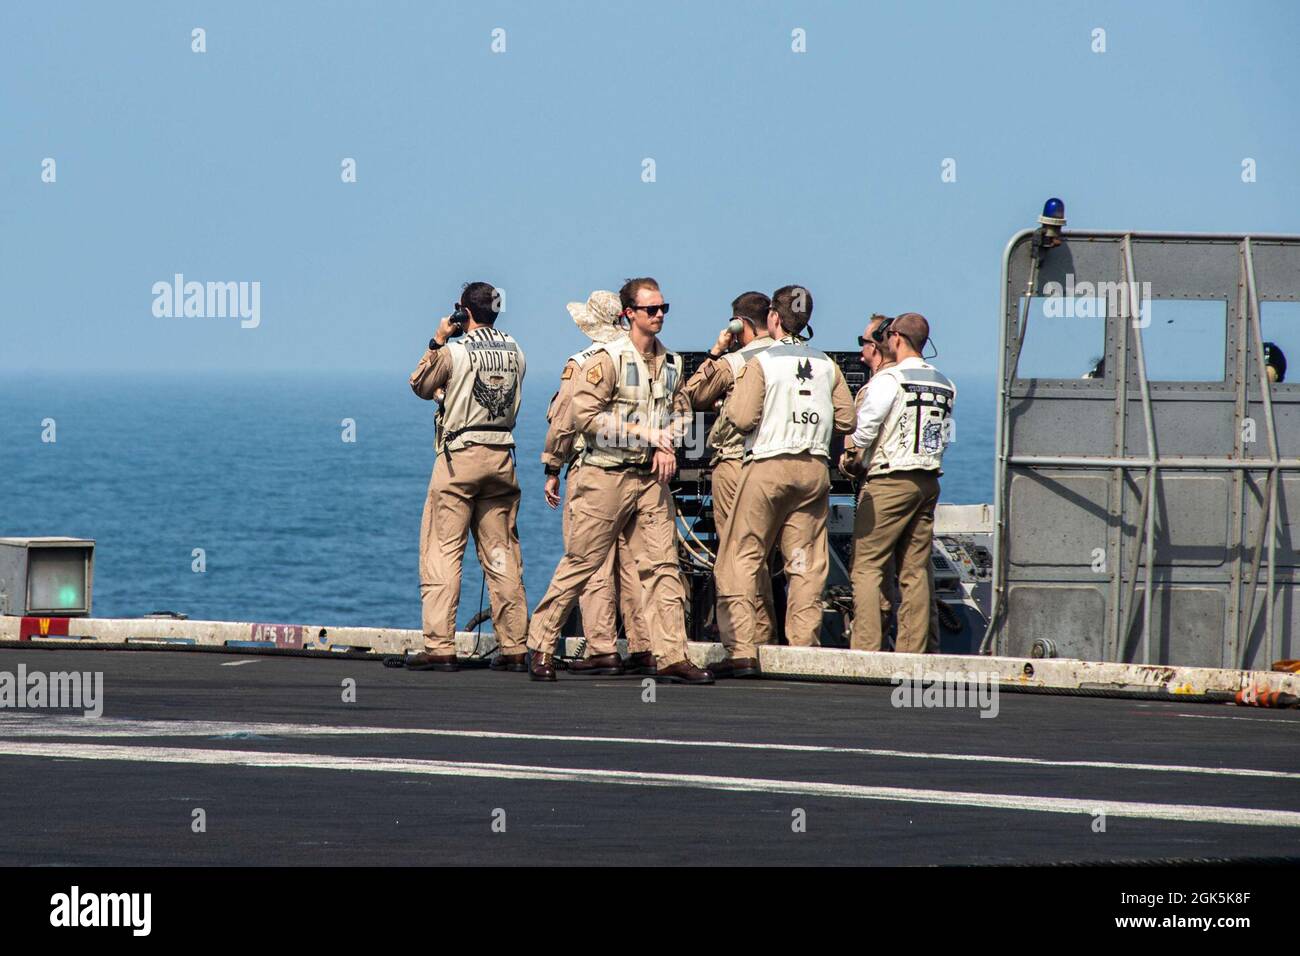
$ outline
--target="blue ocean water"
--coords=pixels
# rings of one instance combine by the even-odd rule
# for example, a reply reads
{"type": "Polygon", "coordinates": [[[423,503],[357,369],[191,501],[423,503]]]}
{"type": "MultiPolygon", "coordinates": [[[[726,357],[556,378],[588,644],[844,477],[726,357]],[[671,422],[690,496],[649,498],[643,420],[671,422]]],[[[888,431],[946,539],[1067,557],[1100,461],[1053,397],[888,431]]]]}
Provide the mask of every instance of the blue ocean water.
{"type": "MultiPolygon", "coordinates": [[[[401,369],[391,375],[279,374],[10,375],[0,382],[0,535],[72,535],[96,539],[94,614],[107,617],[130,617],[165,608],[203,619],[419,628],[418,531],[433,458],[433,405],[415,398],[401,369]],[[355,420],[356,442],[343,442],[343,419],[355,420]],[[206,572],[192,570],[196,547],[205,551],[206,572]],[[53,419],[56,441],[42,442],[45,419],[53,419]]],[[[519,522],[530,607],[539,601],[562,552],[559,514],[544,505],[539,457],[547,406],[558,373],[530,372],[517,437],[523,498],[519,522]]],[[[993,387],[955,377],[960,389],[955,440],[945,459],[942,501],[969,503],[991,501],[994,412],[993,387]]],[[[479,609],[481,577],[472,548],[466,556],[460,620],[462,624],[479,609]]]]}

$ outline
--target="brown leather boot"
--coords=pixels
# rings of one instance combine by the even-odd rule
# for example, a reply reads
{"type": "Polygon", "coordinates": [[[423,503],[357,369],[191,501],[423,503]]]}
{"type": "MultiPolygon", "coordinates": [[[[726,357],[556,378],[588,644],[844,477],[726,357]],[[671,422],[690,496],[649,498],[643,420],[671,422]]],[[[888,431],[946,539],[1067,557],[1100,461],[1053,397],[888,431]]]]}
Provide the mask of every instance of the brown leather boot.
{"type": "Polygon", "coordinates": [[[426,650],[415,655],[409,656],[405,659],[405,665],[407,669],[424,671],[431,670],[453,672],[459,669],[455,653],[447,654],[432,654],[426,650]]]}
{"type": "Polygon", "coordinates": [[[697,667],[688,660],[683,660],[664,667],[659,667],[654,674],[656,682],[696,684],[714,684],[714,678],[709,672],[697,667]]]}
{"type": "Polygon", "coordinates": [[[708,673],[716,679],[750,677],[760,675],[759,663],[756,658],[730,658],[707,666],[708,673]]]}
{"type": "Polygon", "coordinates": [[[599,655],[593,655],[581,660],[572,661],[568,665],[568,670],[574,674],[598,676],[619,675],[624,673],[624,664],[617,652],[599,655]]]}
{"type": "Polygon", "coordinates": [[[525,673],[528,669],[526,658],[526,651],[512,654],[498,653],[489,664],[489,670],[525,673]]]}
{"type": "Polygon", "coordinates": [[[631,674],[654,674],[656,667],[656,663],[652,652],[644,651],[630,654],[623,662],[624,673],[631,674]]]}
{"type": "Polygon", "coordinates": [[[553,655],[535,651],[532,654],[529,675],[531,680],[552,682],[557,681],[553,655]]]}

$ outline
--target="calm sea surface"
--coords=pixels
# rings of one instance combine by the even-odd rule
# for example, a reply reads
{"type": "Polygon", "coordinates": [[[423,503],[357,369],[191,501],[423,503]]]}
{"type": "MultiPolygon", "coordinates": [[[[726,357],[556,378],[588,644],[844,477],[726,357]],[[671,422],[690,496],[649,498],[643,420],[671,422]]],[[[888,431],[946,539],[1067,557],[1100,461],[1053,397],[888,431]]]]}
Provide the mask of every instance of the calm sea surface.
{"type": "MultiPolygon", "coordinates": [[[[433,406],[410,393],[403,370],[391,375],[215,375],[11,376],[0,384],[0,535],[71,535],[96,539],[95,615],[125,618],[161,609],[185,612],[190,618],[419,628],[418,557],[420,515],[432,462],[433,406]],[[343,418],[356,421],[356,443],[343,442],[343,418]],[[205,550],[206,572],[192,571],[196,547],[205,550]],[[42,442],[45,419],[54,419],[56,442],[42,442]]],[[[544,505],[539,455],[554,375],[534,371],[527,383],[517,437],[523,500],[519,523],[530,606],[539,601],[562,552],[559,514],[544,505]]],[[[991,500],[994,411],[993,387],[956,378],[959,389],[956,438],[945,459],[942,501],[967,504],[991,500]]],[[[471,547],[466,556],[460,623],[479,608],[481,576],[471,547]]]]}

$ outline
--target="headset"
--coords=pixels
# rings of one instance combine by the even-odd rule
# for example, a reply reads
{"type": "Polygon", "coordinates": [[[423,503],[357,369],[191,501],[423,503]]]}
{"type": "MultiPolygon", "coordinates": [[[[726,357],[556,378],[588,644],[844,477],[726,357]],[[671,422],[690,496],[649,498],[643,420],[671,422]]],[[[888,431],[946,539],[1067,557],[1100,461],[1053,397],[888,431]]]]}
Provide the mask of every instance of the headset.
{"type": "MultiPolygon", "coordinates": [[[[890,328],[898,317],[887,317],[870,333],[870,341],[877,345],[883,344],[890,328]]],[[[932,350],[930,355],[921,354],[922,359],[927,361],[938,356],[938,351],[932,336],[928,336],[924,344],[917,351],[923,353],[925,347],[929,346],[932,350]]],[[[908,336],[899,330],[898,334],[907,340],[916,349],[916,343],[908,336]]],[[[867,345],[868,337],[858,336],[859,347],[867,345]]]]}

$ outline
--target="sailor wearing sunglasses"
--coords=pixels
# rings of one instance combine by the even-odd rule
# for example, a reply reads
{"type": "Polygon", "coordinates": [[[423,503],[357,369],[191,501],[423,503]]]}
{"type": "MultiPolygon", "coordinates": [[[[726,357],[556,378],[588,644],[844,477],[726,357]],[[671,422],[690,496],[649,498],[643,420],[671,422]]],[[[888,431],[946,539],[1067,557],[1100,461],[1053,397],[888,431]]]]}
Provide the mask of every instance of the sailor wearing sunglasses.
{"type": "Polygon", "coordinates": [[[883,650],[883,631],[880,616],[870,610],[879,607],[891,560],[896,560],[900,600],[895,651],[920,654],[927,650],[931,631],[932,569],[930,559],[942,457],[950,438],[956,387],[920,354],[929,340],[929,322],[919,313],[906,313],[873,325],[869,339],[891,365],[884,365],[872,377],[849,444],[863,450],[867,481],[857,509],[854,534],[853,579],[855,607],[863,612],[855,615],[851,647],[861,650],[883,650]]]}

